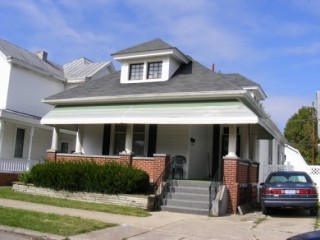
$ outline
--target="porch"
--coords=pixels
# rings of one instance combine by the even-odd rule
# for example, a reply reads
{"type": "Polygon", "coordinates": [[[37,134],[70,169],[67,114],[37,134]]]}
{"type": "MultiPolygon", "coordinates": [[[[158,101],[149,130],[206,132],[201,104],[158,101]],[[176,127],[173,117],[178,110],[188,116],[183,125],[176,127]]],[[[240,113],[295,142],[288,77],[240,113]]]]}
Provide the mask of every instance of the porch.
{"type": "Polygon", "coordinates": [[[257,169],[259,160],[257,156],[259,139],[272,139],[273,135],[265,121],[261,121],[257,115],[243,103],[235,100],[225,101],[166,102],[160,103],[111,104],[76,106],[61,106],[57,107],[44,117],[40,122],[54,127],[51,148],[47,158],[56,159],[95,159],[99,161],[114,161],[126,163],[140,168],[148,173],[152,183],[159,192],[161,192],[162,183],[168,179],[171,166],[170,156],[182,155],[186,158],[186,163],[183,167],[183,179],[212,179],[216,175],[218,180],[227,186],[229,190],[229,212],[236,213],[239,203],[248,200],[252,200],[251,194],[254,190],[245,190],[249,188],[256,188],[255,178],[251,177],[252,167],[257,169]],[[73,154],[59,154],[61,144],[60,137],[60,129],[68,129],[76,132],[76,139],[73,154]],[[240,193],[251,197],[240,197],[240,193]],[[248,160],[244,164],[240,159],[248,160]]]}
{"type": "Polygon", "coordinates": [[[13,181],[17,181],[18,179],[18,175],[23,172],[30,170],[33,166],[41,162],[37,160],[19,159],[5,159],[1,158],[0,161],[0,186],[4,186],[11,185],[13,181]]]}
{"type": "MultiPolygon", "coordinates": [[[[202,205],[202,210],[195,206],[194,209],[182,206],[186,204],[196,205],[195,201],[192,197],[198,194],[194,187],[191,193],[191,199],[189,200],[189,196],[184,196],[182,202],[178,203],[179,207],[172,211],[180,211],[187,212],[211,214],[213,205],[215,201],[223,201],[218,196],[221,186],[225,186],[227,190],[226,195],[228,197],[223,200],[228,202],[226,212],[233,213],[237,213],[239,206],[246,205],[255,204],[257,197],[257,187],[259,168],[258,163],[247,161],[243,161],[235,157],[224,157],[223,178],[220,180],[217,173],[216,178],[206,181],[202,181],[205,185],[204,190],[206,193],[202,194],[206,200],[201,200],[198,205],[202,205]]],[[[154,193],[159,200],[157,204],[162,204],[169,201],[167,197],[172,198],[172,194],[168,194],[168,188],[170,190],[170,183],[178,181],[173,179],[172,170],[172,158],[167,154],[154,154],[153,157],[137,157],[130,153],[120,153],[119,156],[84,155],[76,154],[64,154],[53,151],[48,151],[48,161],[74,161],[81,160],[94,161],[102,163],[107,162],[116,162],[130,165],[146,171],[150,177],[150,183],[154,193]]],[[[218,202],[217,204],[222,204],[218,202]]]]}

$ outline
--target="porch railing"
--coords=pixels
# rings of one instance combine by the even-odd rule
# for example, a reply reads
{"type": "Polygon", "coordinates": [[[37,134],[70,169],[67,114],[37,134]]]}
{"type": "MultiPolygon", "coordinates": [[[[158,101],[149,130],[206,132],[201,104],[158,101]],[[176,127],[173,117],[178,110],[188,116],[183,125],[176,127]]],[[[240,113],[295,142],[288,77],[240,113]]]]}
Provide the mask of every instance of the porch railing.
{"type": "Polygon", "coordinates": [[[173,159],[171,156],[170,161],[169,160],[166,164],[164,169],[158,178],[154,183],[154,194],[156,195],[154,207],[155,209],[159,207],[161,204],[165,196],[164,196],[166,191],[165,190],[166,187],[168,183],[166,182],[169,178],[170,180],[169,176],[171,171],[173,159]]]}
{"type": "Polygon", "coordinates": [[[36,160],[18,159],[5,159],[1,158],[0,161],[0,172],[13,173],[15,173],[27,171],[31,169],[32,167],[33,166],[41,162],[40,160],[36,160]]]}

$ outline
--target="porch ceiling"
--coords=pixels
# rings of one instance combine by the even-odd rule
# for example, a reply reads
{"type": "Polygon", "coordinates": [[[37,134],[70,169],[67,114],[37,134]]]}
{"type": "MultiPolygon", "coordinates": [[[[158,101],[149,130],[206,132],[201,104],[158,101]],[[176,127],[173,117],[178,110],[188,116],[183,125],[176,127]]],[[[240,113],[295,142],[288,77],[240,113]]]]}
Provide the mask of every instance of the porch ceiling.
{"type": "Polygon", "coordinates": [[[192,102],[174,103],[170,102],[162,103],[121,104],[74,106],[59,106],[52,110],[42,118],[41,123],[49,125],[60,124],[148,124],[255,124],[259,122],[258,117],[248,108],[243,103],[236,101],[218,101],[214,102],[192,102]]]}

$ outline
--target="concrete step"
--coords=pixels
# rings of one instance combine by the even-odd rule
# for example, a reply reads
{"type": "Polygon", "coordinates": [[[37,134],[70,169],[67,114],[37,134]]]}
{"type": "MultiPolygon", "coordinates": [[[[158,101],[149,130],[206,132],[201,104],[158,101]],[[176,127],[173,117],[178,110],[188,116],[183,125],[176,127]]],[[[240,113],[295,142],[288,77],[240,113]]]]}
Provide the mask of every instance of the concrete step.
{"type": "Polygon", "coordinates": [[[198,209],[206,209],[208,212],[209,208],[209,201],[196,201],[190,200],[172,199],[165,199],[164,203],[165,203],[166,206],[179,207],[193,208],[198,209]]]}
{"type": "Polygon", "coordinates": [[[210,188],[209,187],[211,183],[210,181],[191,180],[171,180],[172,186],[191,187],[208,188],[210,188]]]}
{"type": "Polygon", "coordinates": [[[209,188],[192,187],[188,187],[184,186],[183,187],[179,186],[172,186],[168,188],[171,193],[175,193],[198,194],[209,194],[209,188]]]}
{"type": "Polygon", "coordinates": [[[161,209],[174,212],[190,213],[208,215],[210,206],[209,201],[209,187],[211,183],[207,181],[187,180],[172,180],[169,182],[170,186],[167,189],[166,197],[163,201],[163,205],[161,209]]]}
{"type": "Polygon", "coordinates": [[[209,195],[208,193],[204,194],[200,194],[186,193],[178,193],[180,192],[173,193],[169,192],[166,194],[166,198],[170,199],[183,200],[204,201],[209,201],[209,195]]]}
{"type": "Polygon", "coordinates": [[[204,209],[200,209],[190,208],[178,206],[172,207],[174,206],[163,206],[160,208],[164,211],[174,212],[181,213],[197,214],[202,215],[209,215],[209,211],[204,209]]]}

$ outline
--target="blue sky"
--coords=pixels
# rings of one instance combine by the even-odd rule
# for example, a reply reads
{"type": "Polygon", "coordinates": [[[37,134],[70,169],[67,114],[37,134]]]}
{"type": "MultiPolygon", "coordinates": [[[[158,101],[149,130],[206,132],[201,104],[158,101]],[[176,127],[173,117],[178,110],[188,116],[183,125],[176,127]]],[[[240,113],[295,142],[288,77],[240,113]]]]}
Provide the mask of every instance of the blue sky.
{"type": "MultiPolygon", "coordinates": [[[[125,0],[12,0],[10,1],[0,1],[0,37],[30,51],[44,50],[48,52],[50,60],[60,64],[66,63],[82,56],[97,62],[113,60],[110,54],[142,42],[159,38],[176,47],[209,68],[213,62],[216,70],[225,73],[239,73],[261,85],[268,98],[263,103],[265,110],[282,131],[288,119],[303,106],[311,106],[316,100],[316,91],[320,91],[320,0],[314,0],[125,0]]],[[[119,68],[118,64],[114,62],[115,66],[119,68]]]]}

